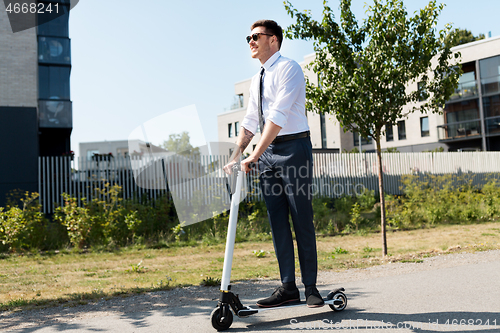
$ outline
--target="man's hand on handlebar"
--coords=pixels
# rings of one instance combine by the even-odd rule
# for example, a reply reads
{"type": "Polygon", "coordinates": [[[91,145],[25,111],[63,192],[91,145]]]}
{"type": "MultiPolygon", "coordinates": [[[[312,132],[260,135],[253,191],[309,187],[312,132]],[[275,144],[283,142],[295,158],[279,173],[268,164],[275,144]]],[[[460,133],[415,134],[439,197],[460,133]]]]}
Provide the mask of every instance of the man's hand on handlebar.
{"type": "Polygon", "coordinates": [[[233,171],[233,167],[237,162],[233,160],[233,161],[230,162],[223,167],[224,172],[229,175],[231,175],[233,171]]]}
{"type": "MultiPolygon", "coordinates": [[[[257,163],[255,162],[249,157],[241,162],[240,164],[241,170],[247,173],[253,169],[256,168],[257,163]]],[[[238,162],[234,161],[231,161],[223,167],[224,172],[229,175],[233,174],[233,169],[234,169],[238,162]]]]}
{"type": "Polygon", "coordinates": [[[258,158],[256,158],[251,155],[245,159],[241,162],[241,170],[246,173],[247,173],[256,167],[258,160],[258,158]]]}

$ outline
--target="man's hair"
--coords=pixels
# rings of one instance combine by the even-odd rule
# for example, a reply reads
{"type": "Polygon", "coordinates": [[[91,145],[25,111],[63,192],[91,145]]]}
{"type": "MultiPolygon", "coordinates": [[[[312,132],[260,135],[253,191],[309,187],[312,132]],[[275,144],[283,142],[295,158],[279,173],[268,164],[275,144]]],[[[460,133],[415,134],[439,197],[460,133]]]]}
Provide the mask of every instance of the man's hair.
{"type": "Polygon", "coordinates": [[[278,46],[280,50],[283,39],[283,32],[281,26],[278,25],[275,21],[271,20],[259,20],[252,24],[251,29],[252,30],[257,27],[261,26],[265,28],[267,33],[271,34],[276,36],[278,41],[278,46]]]}

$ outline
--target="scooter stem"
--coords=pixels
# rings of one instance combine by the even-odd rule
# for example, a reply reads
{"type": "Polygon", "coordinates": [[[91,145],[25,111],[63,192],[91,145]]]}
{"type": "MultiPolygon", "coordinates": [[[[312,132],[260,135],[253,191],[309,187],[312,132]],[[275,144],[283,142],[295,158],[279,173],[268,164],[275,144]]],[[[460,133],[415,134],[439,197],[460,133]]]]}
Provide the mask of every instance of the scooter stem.
{"type": "Polygon", "coordinates": [[[236,171],[239,173],[237,175],[236,188],[232,196],[229,219],[225,252],[223,269],[221,285],[221,291],[228,292],[230,287],[230,280],[232,265],[235,241],[237,222],[241,191],[244,176],[244,172],[240,171],[236,171]]]}

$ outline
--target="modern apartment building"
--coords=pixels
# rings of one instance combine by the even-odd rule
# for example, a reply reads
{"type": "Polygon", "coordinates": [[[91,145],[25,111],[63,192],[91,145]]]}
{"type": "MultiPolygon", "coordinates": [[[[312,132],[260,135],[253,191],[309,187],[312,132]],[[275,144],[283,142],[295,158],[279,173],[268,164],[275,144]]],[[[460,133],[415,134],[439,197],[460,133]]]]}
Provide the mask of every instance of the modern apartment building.
{"type": "Polygon", "coordinates": [[[445,143],[451,151],[466,148],[493,151],[500,151],[500,36],[478,41],[456,47],[452,50],[461,53],[463,74],[460,79],[459,86],[456,92],[446,104],[443,117],[443,124],[438,127],[438,141],[445,143]]]}
{"type": "Polygon", "coordinates": [[[24,191],[38,191],[38,156],[59,156],[70,151],[70,136],[72,129],[72,103],[70,97],[70,82],[71,60],[69,32],[69,1],[57,0],[55,1],[39,1],[39,3],[57,5],[59,13],[47,22],[36,27],[13,33],[4,2],[0,2],[0,154],[1,158],[0,169],[0,206],[4,206],[6,195],[11,191],[17,189],[24,191]]]}
{"type": "MultiPolygon", "coordinates": [[[[460,52],[462,67],[464,72],[460,79],[459,86],[455,93],[446,104],[442,114],[433,114],[411,113],[399,120],[397,126],[387,130],[381,141],[382,149],[395,148],[401,152],[415,152],[428,151],[441,148],[445,151],[474,150],[500,150],[500,36],[465,44],[454,48],[452,52],[460,52]]],[[[330,151],[335,152],[350,151],[360,145],[358,134],[349,131],[344,132],[334,115],[323,115],[307,112],[313,148],[316,152],[321,151],[330,151]]],[[[248,102],[248,95],[251,79],[235,83],[235,100],[230,111],[218,114],[218,140],[224,142],[235,142],[239,131],[239,125],[245,115],[248,102]]],[[[305,57],[301,65],[311,82],[317,82],[315,74],[304,67],[314,59],[314,54],[305,57]]],[[[367,152],[375,151],[375,143],[361,137],[361,148],[367,152]]],[[[257,133],[245,152],[251,152],[261,136],[257,133]]],[[[417,82],[409,87],[409,89],[417,90],[417,82]]]]}
{"type": "MultiPolygon", "coordinates": [[[[92,156],[99,154],[110,154],[116,157],[125,157],[129,156],[129,144],[128,140],[118,140],[114,141],[110,141],[88,142],[83,142],[79,143],[80,158],[92,159],[92,156]]],[[[140,153],[143,151],[147,151],[145,143],[142,143],[140,153]]]]}

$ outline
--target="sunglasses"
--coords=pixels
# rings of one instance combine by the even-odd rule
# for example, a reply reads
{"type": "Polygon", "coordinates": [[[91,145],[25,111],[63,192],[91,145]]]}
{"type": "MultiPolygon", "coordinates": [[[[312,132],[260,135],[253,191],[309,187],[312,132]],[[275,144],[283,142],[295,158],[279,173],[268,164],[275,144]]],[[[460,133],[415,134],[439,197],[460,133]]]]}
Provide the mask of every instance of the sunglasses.
{"type": "Polygon", "coordinates": [[[250,43],[251,40],[256,41],[259,39],[259,35],[273,36],[272,34],[260,33],[255,33],[250,36],[247,36],[246,39],[247,43],[250,43]]]}

